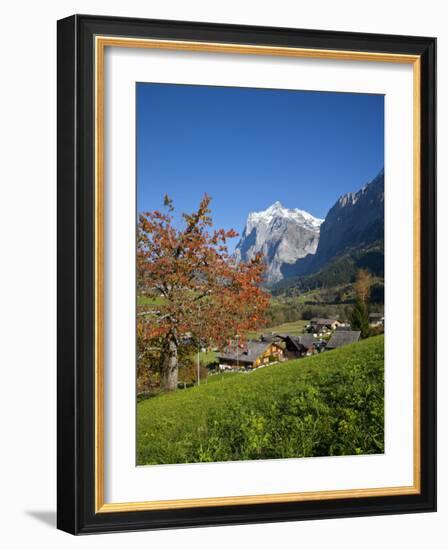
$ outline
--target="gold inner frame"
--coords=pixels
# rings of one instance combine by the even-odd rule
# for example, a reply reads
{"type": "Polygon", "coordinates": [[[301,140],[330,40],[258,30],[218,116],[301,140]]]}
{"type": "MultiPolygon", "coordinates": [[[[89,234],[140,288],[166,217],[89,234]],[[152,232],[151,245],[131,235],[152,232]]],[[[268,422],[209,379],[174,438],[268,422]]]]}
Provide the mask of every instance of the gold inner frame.
{"type": "Polygon", "coordinates": [[[420,413],[420,275],[421,271],[420,260],[421,221],[420,216],[420,166],[421,162],[420,127],[421,108],[420,91],[421,84],[420,57],[415,55],[312,49],[203,42],[95,36],[95,241],[95,434],[95,513],[101,513],[251,504],[291,502],[418,494],[421,489],[421,465],[420,448],[421,436],[420,413]],[[106,47],[142,48],[172,50],[278,56],[321,59],[402,63],[413,64],[413,215],[414,223],[413,234],[414,246],[413,285],[414,310],[413,413],[413,485],[409,486],[285,493],[153,501],[110,503],[104,502],[104,290],[103,286],[104,276],[104,56],[106,47]]]}

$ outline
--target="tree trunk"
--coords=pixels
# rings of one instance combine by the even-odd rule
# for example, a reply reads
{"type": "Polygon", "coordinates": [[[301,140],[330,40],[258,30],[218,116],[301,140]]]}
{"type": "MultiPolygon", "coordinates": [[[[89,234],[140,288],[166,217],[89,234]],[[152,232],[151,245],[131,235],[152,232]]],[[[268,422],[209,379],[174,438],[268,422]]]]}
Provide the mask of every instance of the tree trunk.
{"type": "Polygon", "coordinates": [[[172,391],[177,389],[178,379],[178,348],[174,337],[168,337],[163,352],[160,382],[162,391],[172,391]]]}

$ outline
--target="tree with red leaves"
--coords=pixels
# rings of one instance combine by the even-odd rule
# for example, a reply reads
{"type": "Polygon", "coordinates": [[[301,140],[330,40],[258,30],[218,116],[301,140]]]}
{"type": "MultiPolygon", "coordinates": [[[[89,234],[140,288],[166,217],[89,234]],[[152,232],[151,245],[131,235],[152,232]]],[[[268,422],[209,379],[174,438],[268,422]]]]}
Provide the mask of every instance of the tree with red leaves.
{"type": "Polygon", "coordinates": [[[264,323],[264,313],[269,303],[269,295],[260,288],[265,267],[261,254],[249,262],[236,262],[228,252],[227,239],[238,236],[234,230],[212,230],[212,222],[209,196],[204,195],[197,211],[191,214],[182,214],[183,220],[182,228],[175,227],[173,201],[166,195],[164,201],[165,211],[147,212],[139,215],[137,238],[137,279],[138,293],[141,298],[137,311],[137,335],[139,356],[143,361],[150,349],[158,348],[161,390],[173,390],[177,388],[178,378],[179,356],[185,343],[193,341],[200,345],[221,345],[238,334],[244,335],[247,331],[259,329],[264,323]]]}

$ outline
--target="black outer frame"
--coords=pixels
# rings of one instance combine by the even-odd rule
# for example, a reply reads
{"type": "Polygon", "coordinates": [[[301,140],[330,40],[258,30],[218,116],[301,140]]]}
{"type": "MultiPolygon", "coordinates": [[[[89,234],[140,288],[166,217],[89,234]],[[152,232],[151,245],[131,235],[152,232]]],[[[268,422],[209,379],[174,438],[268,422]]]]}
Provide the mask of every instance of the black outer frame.
{"type": "Polygon", "coordinates": [[[58,21],[58,88],[57,92],[58,136],[58,272],[58,313],[57,484],[57,525],[59,529],[75,534],[217,525],[241,524],[436,511],[436,152],[436,38],[260,27],[78,15],[58,21]],[[406,54],[421,56],[421,348],[421,493],[417,495],[353,498],[320,501],[238,505],[166,510],[103,513],[95,514],[94,505],[94,199],[94,35],[166,39],[406,54]]]}

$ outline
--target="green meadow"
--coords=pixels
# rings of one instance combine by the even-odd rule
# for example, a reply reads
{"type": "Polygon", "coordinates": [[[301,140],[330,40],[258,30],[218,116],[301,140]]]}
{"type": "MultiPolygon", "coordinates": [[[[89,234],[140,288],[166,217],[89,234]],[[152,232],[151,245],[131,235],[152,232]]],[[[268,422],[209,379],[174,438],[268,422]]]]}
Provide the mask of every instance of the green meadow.
{"type": "MultiPolygon", "coordinates": [[[[137,464],[165,464],[322,456],[371,454],[384,453],[384,336],[376,336],[336,350],[259,369],[249,373],[233,373],[209,376],[207,383],[147,399],[137,404],[137,464]]],[[[281,326],[276,331],[292,332],[291,327],[281,326]]]]}
{"type": "Polygon", "coordinates": [[[303,334],[305,328],[310,322],[306,320],[298,320],[291,322],[287,322],[259,330],[258,332],[252,332],[248,334],[248,338],[257,338],[260,334],[279,333],[286,333],[292,335],[296,335],[303,334]]]}

